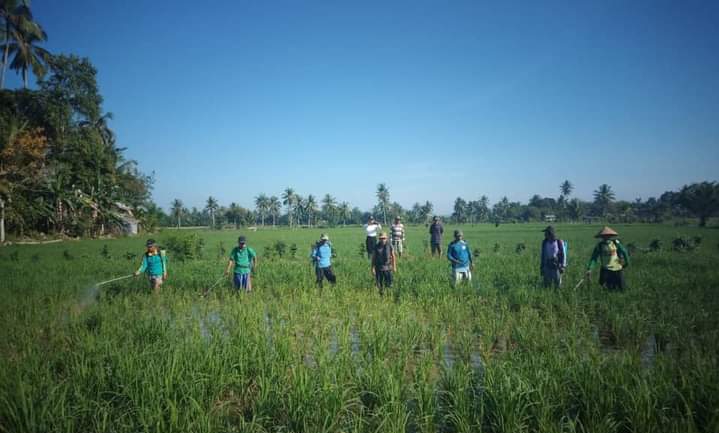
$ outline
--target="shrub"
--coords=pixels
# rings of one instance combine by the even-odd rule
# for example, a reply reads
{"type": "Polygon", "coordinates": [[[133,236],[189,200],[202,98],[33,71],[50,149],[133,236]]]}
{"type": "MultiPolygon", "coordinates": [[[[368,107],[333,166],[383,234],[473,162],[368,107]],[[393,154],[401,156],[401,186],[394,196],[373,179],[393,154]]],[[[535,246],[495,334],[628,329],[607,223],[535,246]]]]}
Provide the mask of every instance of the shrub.
{"type": "Polygon", "coordinates": [[[183,235],[171,236],[164,239],[164,247],[173,257],[175,259],[183,261],[188,260],[198,259],[202,257],[205,244],[204,240],[195,233],[188,235],[183,235]]]}

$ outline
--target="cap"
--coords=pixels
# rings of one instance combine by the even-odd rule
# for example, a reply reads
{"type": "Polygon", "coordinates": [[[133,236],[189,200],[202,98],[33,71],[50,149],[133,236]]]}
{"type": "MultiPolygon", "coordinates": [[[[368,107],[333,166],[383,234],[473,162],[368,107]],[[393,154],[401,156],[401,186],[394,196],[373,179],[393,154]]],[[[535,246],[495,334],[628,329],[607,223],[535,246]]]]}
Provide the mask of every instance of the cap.
{"type": "Polygon", "coordinates": [[[151,247],[156,245],[156,241],[153,239],[148,239],[146,242],[146,247],[151,247]]]}
{"type": "Polygon", "coordinates": [[[238,242],[240,243],[244,243],[246,242],[246,238],[243,234],[243,236],[239,236],[238,238],[238,242]]]}
{"type": "Polygon", "coordinates": [[[545,229],[541,230],[546,233],[549,233],[554,234],[555,232],[555,231],[554,227],[550,225],[551,226],[547,226],[545,229]]]}
{"type": "Polygon", "coordinates": [[[322,235],[321,233],[320,240],[329,240],[329,238],[327,234],[326,233],[323,233],[322,235]]]}
{"type": "Polygon", "coordinates": [[[461,237],[463,236],[463,232],[460,230],[454,230],[454,236],[457,237],[461,237]]]}

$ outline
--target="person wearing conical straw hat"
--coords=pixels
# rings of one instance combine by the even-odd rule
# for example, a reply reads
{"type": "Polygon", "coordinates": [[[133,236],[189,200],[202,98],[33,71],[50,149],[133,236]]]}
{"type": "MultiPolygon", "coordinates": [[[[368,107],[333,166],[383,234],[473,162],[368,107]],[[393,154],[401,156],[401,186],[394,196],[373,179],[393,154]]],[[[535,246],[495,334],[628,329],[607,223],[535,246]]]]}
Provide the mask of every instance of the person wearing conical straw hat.
{"type": "Polygon", "coordinates": [[[592,268],[598,263],[600,264],[599,284],[610,290],[625,290],[625,281],[623,271],[629,264],[630,260],[629,255],[627,251],[617,237],[618,233],[606,225],[595,237],[601,239],[594,249],[587,266],[586,277],[590,277],[592,268]]]}

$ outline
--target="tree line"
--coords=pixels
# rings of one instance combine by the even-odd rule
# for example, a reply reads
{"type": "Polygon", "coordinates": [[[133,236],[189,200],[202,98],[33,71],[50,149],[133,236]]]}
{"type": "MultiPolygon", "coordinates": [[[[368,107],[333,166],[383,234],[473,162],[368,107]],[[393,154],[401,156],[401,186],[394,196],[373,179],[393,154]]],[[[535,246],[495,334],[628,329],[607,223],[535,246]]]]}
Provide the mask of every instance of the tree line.
{"type": "MultiPolygon", "coordinates": [[[[534,195],[525,203],[511,201],[505,196],[492,205],[485,194],[474,200],[466,200],[461,197],[455,199],[452,213],[446,216],[452,223],[513,223],[546,221],[577,222],[584,220],[629,223],[639,222],[658,223],[669,219],[697,217],[701,226],[705,225],[708,218],[716,215],[719,210],[719,185],[715,182],[702,182],[685,186],[678,191],[667,191],[658,198],[652,197],[646,200],[639,199],[632,201],[617,200],[611,185],[602,184],[593,192],[593,201],[584,201],[572,196],[574,187],[570,181],[566,180],[560,184],[558,198],[534,195]]],[[[164,226],[208,226],[217,227],[225,225],[244,226],[261,225],[307,226],[335,226],[365,223],[371,215],[386,225],[399,215],[405,222],[416,224],[427,224],[434,215],[432,202],[415,203],[408,209],[391,200],[388,186],[383,183],[378,185],[375,193],[377,201],[373,208],[364,211],[336,198],[330,194],[326,194],[319,199],[311,194],[304,196],[289,187],[277,195],[258,194],[254,199],[253,210],[234,203],[222,207],[214,197],[209,197],[204,208],[186,208],[180,199],[173,200],[168,215],[156,207],[157,223],[164,226]]]]}

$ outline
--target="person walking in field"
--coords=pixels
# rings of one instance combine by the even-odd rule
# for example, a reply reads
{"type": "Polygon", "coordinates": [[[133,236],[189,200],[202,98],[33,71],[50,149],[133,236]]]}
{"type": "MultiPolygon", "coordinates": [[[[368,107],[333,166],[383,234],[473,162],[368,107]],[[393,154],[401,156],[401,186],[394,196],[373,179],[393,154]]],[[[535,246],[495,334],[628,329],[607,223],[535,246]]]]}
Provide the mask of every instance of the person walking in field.
{"type": "Polygon", "coordinates": [[[540,261],[540,274],[543,279],[543,286],[546,288],[552,286],[558,289],[561,285],[562,277],[566,264],[565,250],[563,241],[557,238],[554,227],[549,225],[543,230],[545,237],[541,244],[540,261]]]}
{"type": "Polygon", "coordinates": [[[625,281],[623,271],[630,263],[630,257],[628,252],[617,237],[619,233],[606,226],[594,237],[601,239],[594,249],[587,266],[586,277],[590,277],[592,268],[598,263],[600,264],[599,279],[599,284],[610,290],[625,290],[625,281]]]}
{"type": "Polygon", "coordinates": [[[462,280],[471,281],[474,267],[470,248],[467,242],[463,238],[463,232],[459,230],[454,230],[454,240],[448,245],[447,252],[447,257],[450,262],[452,270],[452,286],[455,287],[462,280]]]}
{"type": "Polygon", "coordinates": [[[310,256],[315,266],[316,281],[320,289],[323,287],[323,280],[326,278],[333,286],[336,282],[336,277],[332,271],[331,262],[332,248],[327,234],[322,234],[319,241],[313,249],[310,256]]]}
{"type": "Polygon", "coordinates": [[[255,250],[247,245],[245,236],[239,236],[238,241],[238,246],[231,251],[227,267],[224,274],[228,276],[233,269],[233,285],[235,289],[251,293],[252,289],[251,273],[257,267],[257,256],[255,250]]]}
{"type": "Polygon", "coordinates": [[[364,227],[366,234],[366,249],[368,258],[372,258],[371,257],[377,244],[377,237],[380,232],[382,228],[380,224],[375,221],[374,217],[370,216],[368,220],[368,223],[364,225],[364,227]]]}
{"type": "Polygon", "coordinates": [[[392,246],[397,255],[400,257],[402,256],[404,250],[403,245],[405,241],[405,229],[404,224],[401,223],[401,217],[396,215],[394,222],[391,227],[391,236],[392,246]]]}
{"type": "Polygon", "coordinates": [[[393,277],[393,272],[396,272],[396,259],[393,247],[388,241],[387,233],[380,233],[378,244],[375,247],[371,259],[371,269],[374,276],[377,288],[379,289],[380,295],[384,295],[384,289],[392,287],[393,277]]]}
{"type": "Polygon", "coordinates": [[[430,239],[431,253],[433,257],[436,253],[439,258],[442,254],[442,250],[441,246],[443,233],[444,232],[443,227],[438,217],[434,215],[433,221],[429,228],[430,239]]]}
{"type": "Polygon", "coordinates": [[[154,239],[148,239],[146,243],[146,251],[143,257],[140,268],[134,273],[134,276],[138,276],[142,273],[146,273],[151,288],[156,294],[159,293],[160,288],[164,281],[166,281],[168,276],[167,271],[167,259],[166,252],[158,247],[154,239]]]}

